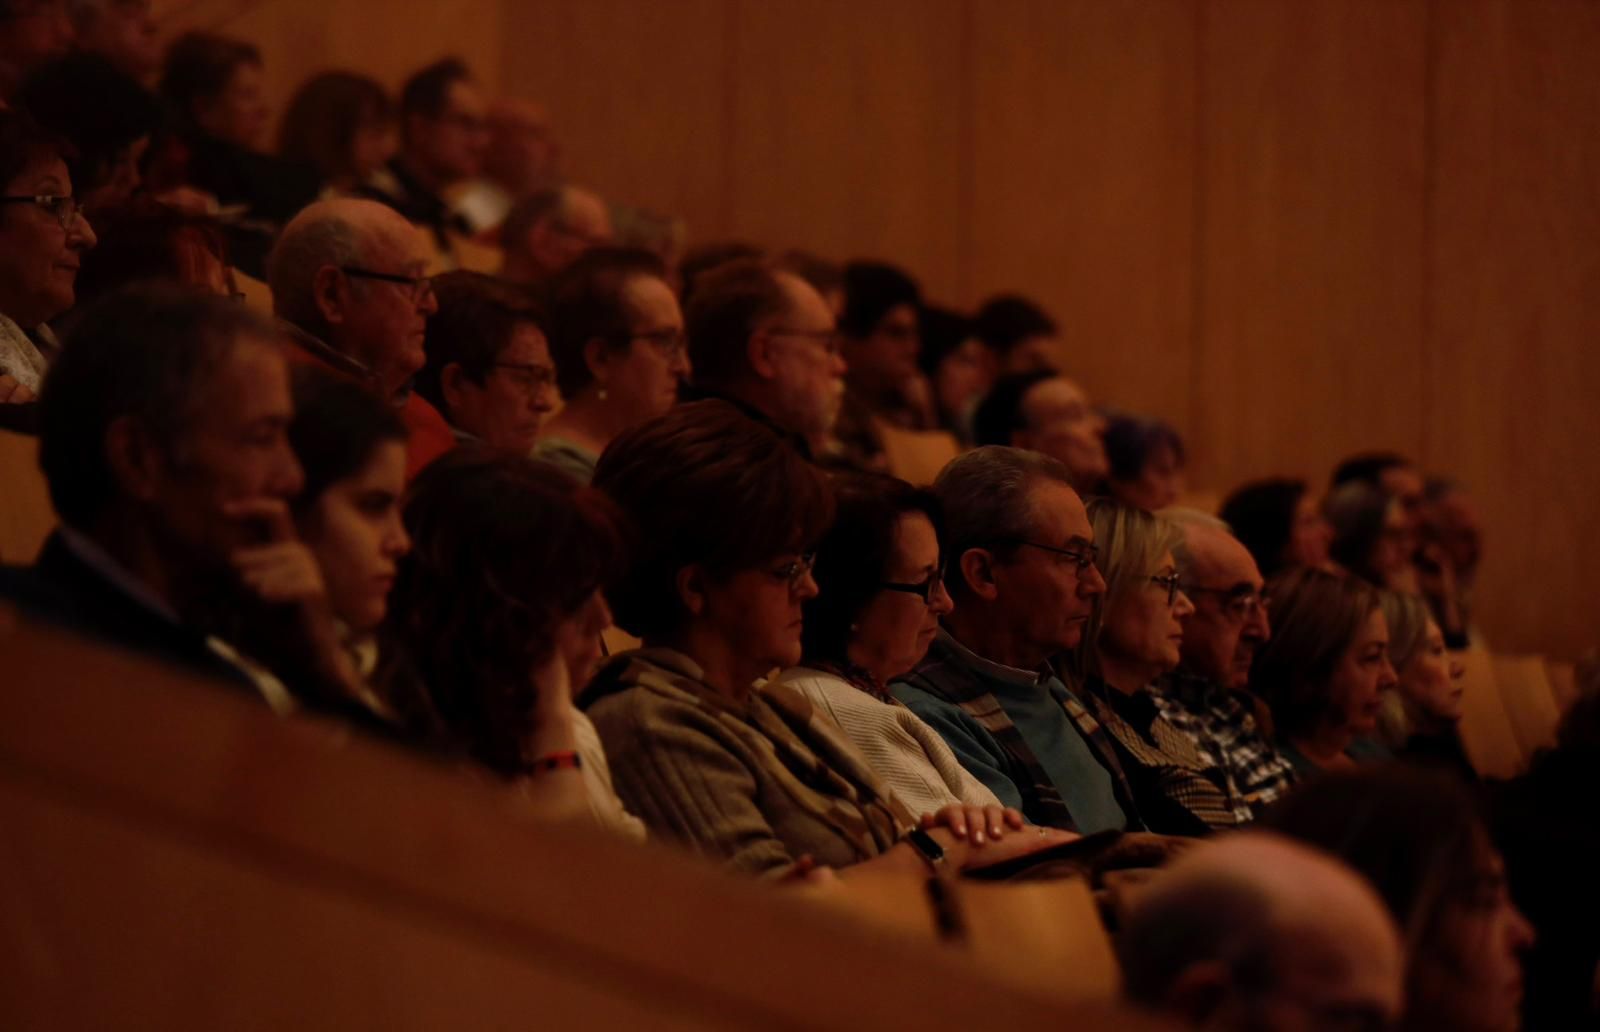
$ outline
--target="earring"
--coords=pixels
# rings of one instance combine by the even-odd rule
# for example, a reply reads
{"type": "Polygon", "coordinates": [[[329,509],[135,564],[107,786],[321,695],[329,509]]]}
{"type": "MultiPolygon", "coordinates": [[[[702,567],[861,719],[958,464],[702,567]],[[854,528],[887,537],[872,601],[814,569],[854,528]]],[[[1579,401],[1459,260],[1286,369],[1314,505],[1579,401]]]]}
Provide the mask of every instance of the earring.
{"type": "Polygon", "coordinates": [[[608,394],[605,387],[601,386],[597,392],[597,396],[598,400],[603,401],[607,400],[608,394]]]}

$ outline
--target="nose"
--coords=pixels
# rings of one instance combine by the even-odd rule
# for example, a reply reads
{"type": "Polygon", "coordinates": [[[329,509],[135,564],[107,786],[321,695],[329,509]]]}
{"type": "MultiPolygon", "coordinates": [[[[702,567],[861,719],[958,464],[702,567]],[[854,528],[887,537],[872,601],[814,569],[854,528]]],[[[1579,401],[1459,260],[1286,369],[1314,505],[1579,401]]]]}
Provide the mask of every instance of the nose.
{"type": "Polygon", "coordinates": [[[279,453],[270,475],[267,493],[275,497],[291,499],[299,495],[304,487],[304,472],[290,445],[286,440],[278,449],[279,453]]]}
{"type": "Polygon", "coordinates": [[[1096,565],[1090,565],[1079,574],[1079,589],[1078,593],[1080,597],[1095,597],[1103,595],[1107,589],[1107,585],[1101,572],[1096,565]]]}
{"type": "Polygon", "coordinates": [[[937,616],[942,616],[954,610],[954,603],[942,579],[935,584],[929,600],[929,608],[937,616]]]}
{"type": "Polygon", "coordinates": [[[438,311],[438,302],[437,297],[430,284],[419,299],[416,305],[417,311],[425,316],[431,316],[438,311]]]}
{"type": "Polygon", "coordinates": [[[673,372],[682,380],[687,380],[692,372],[692,368],[687,349],[683,348],[674,352],[669,369],[673,372]]]}
{"type": "Polygon", "coordinates": [[[536,413],[541,414],[550,412],[554,407],[554,401],[551,388],[547,386],[539,389],[532,394],[530,401],[530,409],[536,413]]]}
{"type": "Polygon", "coordinates": [[[1246,635],[1253,640],[1264,642],[1271,638],[1270,618],[1264,605],[1257,605],[1253,611],[1253,615],[1248,618],[1246,625],[1246,635]]]}
{"type": "Polygon", "coordinates": [[[1174,602],[1173,609],[1173,613],[1181,619],[1192,615],[1195,611],[1195,607],[1193,603],[1187,595],[1180,590],[1174,602]]]}
{"type": "Polygon", "coordinates": [[[792,592],[800,601],[806,601],[815,598],[821,592],[811,572],[807,571],[792,592]]]}
{"type": "Polygon", "coordinates": [[[1452,681],[1461,680],[1465,675],[1465,666],[1460,660],[1452,659],[1449,666],[1449,676],[1452,681]]]}
{"type": "Polygon", "coordinates": [[[83,212],[79,211],[68,229],[68,244],[72,249],[86,251],[96,246],[98,239],[87,217],[83,212]]]}
{"type": "Polygon", "coordinates": [[[1398,685],[1399,679],[1391,660],[1385,655],[1380,672],[1379,689],[1384,690],[1392,689],[1398,685]]]}
{"type": "Polygon", "coordinates": [[[831,354],[832,361],[830,366],[831,374],[837,379],[842,379],[848,371],[848,365],[842,352],[836,351],[831,354]]]}
{"type": "Polygon", "coordinates": [[[384,552],[389,558],[397,559],[405,555],[410,551],[412,542],[397,511],[391,516],[390,525],[387,531],[384,542],[384,552]]]}

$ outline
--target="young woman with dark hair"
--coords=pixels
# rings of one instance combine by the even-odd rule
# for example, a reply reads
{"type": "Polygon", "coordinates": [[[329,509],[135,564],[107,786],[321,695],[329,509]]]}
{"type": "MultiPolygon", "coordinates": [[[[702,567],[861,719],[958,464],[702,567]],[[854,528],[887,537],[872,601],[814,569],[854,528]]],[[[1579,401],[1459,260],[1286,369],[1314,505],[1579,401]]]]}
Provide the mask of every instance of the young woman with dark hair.
{"type": "Polygon", "coordinates": [[[1103,437],[1103,443],[1108,465],[1106,492],[1124,504],[1152,512],[1175,505],[1185,492],[1185,476],[1186,454],[1182,439],[1171,425],[1161,420],[1116,413],[1107,416],[1103,437]]]}
{"type": "Polygon", "coordinates": [[[594,479],[636,522],[641,549],[611,595],[622,627],[644,640],[644,649],[618,656],[599,673],[584,699],[613,761],[619,794],[657,834],[679,840],[745,874],[790,875],[813,866],[900,865],[912,871],[942,858],[951,869],[1009,858],[1055,841],[1045,832],[1014,832],[999,844],[987,839],[1007,834],[1002,809],[950,807],[925,820],[926,831],[839,729],[802,696],[781,684],[756,685],[758,679],[801,660],[805,604],[819,592],[811,573],[815,549],[834,513],[834,490],[824,474],[801,457],[778,432],[719,400],[686,404],[619,436],[601,457],[594,479]]]}
{"type": "Polygon", "coordinates": [[[531,459],[482,448],[462,448],[433,463],[412,482],[403,517],[413,550],[402,562],[380,638],[381,656],[376,680],[386,701],[417,738],[467,756],[502,777],[515,781],[541,811],[553,816],[587,815],[602,826],[631,838],[643,838],[643,826],[626,812],[612,790],[605,754],[591,725],[573,706],[573,689],[584,685],[600,655],[600,634],[612,622],[601,588],[622,565],[624,546],[620,520],[610,502],[557,469],[531,459]]]}
{"type": "Polygon", "coordinates": [[[1449,1029],[1453,1032],[1514,1032],[1521,1027],[1522,955],[1534,944],[1533,930],[1508,895],[1504,866],[1472,799],[1460,784],[1441,772],[1388,764],[1325,777],[1290,794],[1270,812],[1265,822],[1276,831],[1324,849],[1344,860],[1371,882],[1399,924],[1407,951],[1406,1012],[1399,1027],[1407,1031],[1449,1029]]]}
{"type": "Polygon", "coordinates": [[[938,502],[932,493],[887,476],[861,474],[839,478],[835,521],[818,543],[813,574],[821,594],[803,604],[802,663],[785,671],[775,682],[801,693],[834,721],[914,814],[931,813],[953,804],[984,806],[1000,805],[992,792],[963,768],[941,736],[889,693],[888,684],[920,663],[937,632],[940,617],[954,607],[944,585],[938,502]]]}
{"type": "Polygon", "coordinates": [[[1271,578],[1291,567],[1300,566],[1324,568],[1328,566],[1332,529],[1322,514],[1317,498],[1309,492],[1305,481],[1287,478],[1271,478],[1248,483],[1235,490],[1222,504],[1218,514],[1250,552],[1264,578],[1271,578]]]}
{"type": "Polygon", "coordinates": [[[327,189],[346,194],[365,182],[393,156],[397,145],[395,104],[380,83],[368,77],[347,71],[329,71],[310,78],[296,91],[285,112],[280,126],[278,153],[280,157],[315,167],[327,189]]]}

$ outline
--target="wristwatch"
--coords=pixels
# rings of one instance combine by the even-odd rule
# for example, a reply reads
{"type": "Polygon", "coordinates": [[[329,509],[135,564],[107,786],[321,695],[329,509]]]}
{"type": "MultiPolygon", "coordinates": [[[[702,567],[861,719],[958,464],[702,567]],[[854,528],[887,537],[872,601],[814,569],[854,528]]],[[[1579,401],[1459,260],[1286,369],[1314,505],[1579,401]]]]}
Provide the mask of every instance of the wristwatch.
{"type": "Polygon", "coordinates": [[[921,827],[914,827],[907,835],[905,840],[914,847],[933,872],[942,873],[946,868],[946,856],[945,851],[935,838],[921,827]]]}

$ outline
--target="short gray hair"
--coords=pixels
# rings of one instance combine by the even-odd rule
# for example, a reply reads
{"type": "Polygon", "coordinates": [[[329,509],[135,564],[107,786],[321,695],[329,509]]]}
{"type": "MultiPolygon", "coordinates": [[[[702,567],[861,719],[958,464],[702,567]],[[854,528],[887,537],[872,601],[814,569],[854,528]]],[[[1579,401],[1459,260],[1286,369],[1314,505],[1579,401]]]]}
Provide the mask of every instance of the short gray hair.
{"type": "MultiPolygon", "coordinates": [[[[933,487],[942,507],[951,570],[957,570],[961,552],[990,542],[1025,539],[1032,533],[1036,517],[1031,498],[1033,486],[1042,481],[1072,486],[1070,473],[1060,461],[1036,452],[1004,446],[992,445],[977,448],[953,459],[939,474],[933,487]]],[[[952,583],[963,587],[958,573],[952,583]]]]}
{"type": "Polygon", "coordinates": [[[1181,532],[1172,547],[1173,553],[1179,569],[1180,576],[1186,580],[1193,576],[1194,558],[1189,546],[1189,535],[1192,528],[1210,529],[1233,538],[1233,531],[1225,521],[1214,515],[1192,507],[1173,506],[1165,508],[1156,513],[1160,518],[1177,527],[1181,532]]]}
{"type": "Polygon", "coordinates": [[[276,315],[316,336],[326,329],[315,298],[315,277],[323,266],[341,267],[360,264],[366,256],[367,240],[362,228],[339,212],[325,209],[318,211],[308,209],[288,225],[269,256],[267,273],[276,315]]]}

